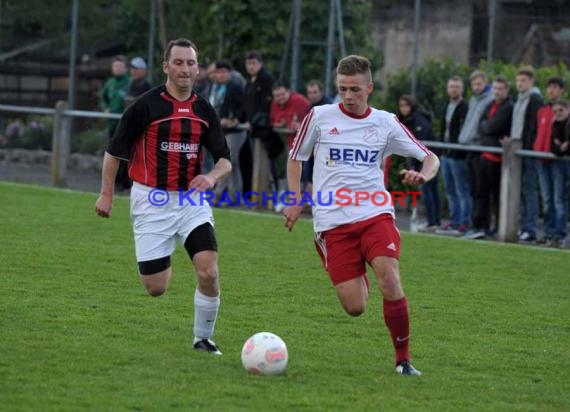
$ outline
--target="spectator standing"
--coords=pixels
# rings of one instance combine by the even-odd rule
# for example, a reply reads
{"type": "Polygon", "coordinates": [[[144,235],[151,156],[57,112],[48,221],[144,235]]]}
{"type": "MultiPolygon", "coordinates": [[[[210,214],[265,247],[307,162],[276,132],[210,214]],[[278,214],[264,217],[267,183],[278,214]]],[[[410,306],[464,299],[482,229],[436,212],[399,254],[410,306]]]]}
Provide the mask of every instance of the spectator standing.
{"type": "MultiPolygon", "coordinates": [[[[245,93],[245,100],[244,105],[246,114],[247,126],[250,131],[250,138],[253,138],[254,144],[258,148],[254,149],[259,152],[265,150],[270,161],[278,156],[284,148],[280,139],[272,139],[276,136],[272,133],[270,121],[270,110],[272,98],[272,87],[274,80],[272,76],[265,70],[262,57],[260,53],[256,51],[249,51],[245,57],[245,66],[248,77],[246,82],[245,93]]],[[[252,186],[253,161],[245,162],[242,160],[247,157],[252,158],[251,151],[251,142],[249,141],[242,147],[241,160],[242,175],[244,180],[244,191],[250,191],[252,186]]],[[[262,167],[259,163],[256,167],[262,167]]],[[[261,188],[262,191],[267,188],[261,188]]]]}
{"type": "MultiPolygon", "coordinates": [[[[549,159],[539,159],[537,163],[538,167],[539,183],[544,219],[544,237],[537,241],[541,243],[552,244],[556,235],[556,211],[554,195],[555,182],[560,182],[561,175],[560,174],[564,169],[559,162],[554,162],[549,159]]],[[[563,94],[564,86],[565,85],[563,79],[559,77],[552,77],[547,81],[546,95],[550,102],[539,109],[537,115],[537,136],[533,147],[535,151],[546,152],[552,152],[552,128],[554,120],[553,104],[559,100],[563,94]]]]}
{"type": "MultiPolygon", "coordinates": [[[[502,156],[498,154],[489,152],[482,152],[479,166],[479,174],[477,181],[473,221],[474,230],[468,237],[472,239],[481,239],[495,232],[495,229],[491,230],[491,221],[494,214],[494,228],[498,228],[500,189],[502,156]]],[[[513,103],[509,95],[509,88],[508,81],[505,77],[500,75],[493,80],[492,87],[492,92],[494,99],[485,109],[482,114],[479,125],[479,134],[481,138],[481,145],[486,146],[500,147],[502,140],[510,134],[513,108],[513,103]]]]}
{"type": "Polygon", "coordinates": [[[135,57],[130,62],[130,70],[131,81],[130,81],[125,99],[125,107],[131,104],[136,98],[150,90],[152,87],[151,83],[147,79],[147,66],[145,60],[141,57],[135,57]]]}
{"type": "MultiPolygon", "coordinates": [[[[408,95],[403,95],[399,97],[398,105],[399,109],[397,115],[399,119],[413,134],[418,139],[423,142],[427,141],[434,140],[431,120],[430,116],[419,108],[415,97],[408,95]]],[[[438,188],[438,175],[421,185],[422,199],[426,208],[427,222],[427,229],[434,232],[440,224],[440,202],[438,188]]],[[[408,169],[419,171],[421,168],[421,162],[408,158],[407,163],[408,169]]]]}
{"type": "Polygon", "coordinates": [[[232,202],[236,202],[243,188],[243,184],[240,166],[240,150],[246,140],[246,131],[236,128],[237,125],[245,121],[244,100],[244,92],[241,82],[232,80],[232,66],[229,60],[223,59],[216,62],[216,83],[213,88],[215,95],[214,106],[218,114],[223,131],[230,150],[231,156],[232,170],[231,174],[220,180],[215,189],[216,199],[220,199],[226,189],[232,202]]]}
{"type": "MultiPolygon", "coordinates": [[[[552,246],[564,247],[568,246],[567,232],[568,218],[568,184],[570,177],[570,164],[569,160],[557,159],[553,162],[553,188],[554,207],[555,211],[554,216],[554,235],[552,241],[552,246]]],[[[551,145],[552,152],[557,156],[570,156],[570,108],[566,101],[559,100],[552,105],[552,109],[555,117],[552,128],[551,145]]]]}
{"type": "MultiPolygon", "coordinates": [[[[470,84],[472,92],[472,96],[469,101],[468,110],[463,127],[459,135],[458,140],[460,144],[469,145],[480,145],[480,138],[478,132],[479,122],[483,111],[491,102],[493,98],[486,74],[479,70],[474,70],[470,76],[470,84]]],[[[466,162],[468,170],[470,192],[472,201],[475,202],[477,180],[480,173],[479,162],[480,164],[480,152],[467,152],[466,157],[466,162]]],[[[465,236],[472,236],[475,232],[470,229],[465,236]]]]}
{"type": "MultiPolygon", "coordinates": [[[[443,227],[440,233],[454,235],[466,233],[471,226],[472,212],[473,205],[469,185],[468,170],[465,151],[449,149],[444,149],[441,154],[441,170],[443,177],[449,212],[449,223],[443,227]]],[[[447,83],[447,92],[449,99],[443,110],[441,121],[441,138],[443,142],[457,144],[459,135],[465,121],[468,109],[468,104],[463,98],[464,84],[462,79],[458,76],[452,76],[447,83]]]]}
{"type": "MultiPolygon", "coordinates": [[[[516,83],[518,94],[513,113],[510,138],[522,140],[522,148],[526,150],[533,150],[537,129],[537,117],[538,111],[543,104],[539,89],[534,86],[535,73],[533,68],[529,66],[517,70],[516,83]]],[[[536,241],[538,213],[537,171],[538,167],[538,159],[529,157],[523,157],[522,172],[520,223],[520,231],[519,240],[525,242],[531,242],[536,241]]]]}
{"type": "Polygon", "coordinates": [[[209,97],[210,89],[212,83],[209,78],[208,68],[205,64],[199,63],[199,69],[198,76],[194,85],[194,91],[199,94],[205,97],[209,97]]]}
{"type": "MultiPolygon", "coordinates": [[[[322,105],[334,103],[329,96],[325,95],[324,88],[324,84],[319,80],[314,79],[307,83],[306,88],[307,97],[310,103],[311,108],[322,105]]],[[[303,190],[312,194],[312,177],[314,165],[314,158],[312,155],[310,159],[303,163],[303,168],[301,182],[302,182],[303,190]]]]}
{"type": "MultiPolygon", "coordinates": [[[[128,71],[128,61],[126,57],[122,55],[117,55],[112,60],[111,70],[112,76],[106,81],[100,94],[99,102],[99,106],[102,111],[107,113],[122,114],[126,106],[125,101],[128,91],[130,83],[130,77],[128,71]]],[[[131,186],[131,182],[128,175],[127,166],[127,162],[121,160],[117,174],[115,184],[118,190],[128,190],[131,186]]],[[[114,133],[118,123],[117,119],[108,119],[108,136],[110,140],[114,133]]]]}

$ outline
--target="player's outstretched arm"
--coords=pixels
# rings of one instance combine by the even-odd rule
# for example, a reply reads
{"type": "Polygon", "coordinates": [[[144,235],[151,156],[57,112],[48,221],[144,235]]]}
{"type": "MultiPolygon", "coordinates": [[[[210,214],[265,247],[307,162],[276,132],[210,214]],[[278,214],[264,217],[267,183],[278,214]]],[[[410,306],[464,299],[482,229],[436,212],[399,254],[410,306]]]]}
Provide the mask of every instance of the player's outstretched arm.
{"type": "Polygon", "coordinates": [[[440,163],[438,158],[435,154],[431,153],[425,157],[422,163],[422,167],[419,172],[414,170],[403,169],[400,173],[402,177],[402,183],[410,185],[417,185],[422,184],[430,180],[436,176],[439,169],[439,165],[440,163]]]}
{"type": "Polygon", "coordinates": [[[116,158],[108,153],[105,153],[103,161],[101,191],[95,205],[95,211],[99,216],[107,218],[111,216],[112,203],[113,199],[115,180],[119,166],[120,160],[116,158]]]}
{"type": "Polygon", "coordinates": [[[287,167],[287,177],[289,190],[294,193],[295,204],[284,209],[285,222],[284,226],[288,228],[289,231],[292,231],[293,227],[301,214],[302,208],[303,207],[298,204],[301,198],[300,182],[302,171],[302,162],[288,158],[287,167]]]}

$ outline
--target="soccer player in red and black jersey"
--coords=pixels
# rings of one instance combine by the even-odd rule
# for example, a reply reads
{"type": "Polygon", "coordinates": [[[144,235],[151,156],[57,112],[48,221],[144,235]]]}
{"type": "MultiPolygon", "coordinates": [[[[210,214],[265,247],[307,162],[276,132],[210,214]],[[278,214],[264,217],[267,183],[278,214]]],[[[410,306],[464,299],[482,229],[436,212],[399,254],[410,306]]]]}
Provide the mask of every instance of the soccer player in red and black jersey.
{"type": "Polygon", "coordinates": [[[171,275],[170,257],[178,241],[184,245],[196,270],[198,285],[195,292],[194,348],[218,355],[222,353],[212,339],[220,301],[217,259],[217,246],[213,225],[214,221],[211,208],[200,193],[212,189],[217,182],[231,171],[230,152],[215,110],[206,100],[191,90],[198,73],[197,48],[188,39],[176,39],[167,45],[164,55],[163,70],[167,77],[166,83],[145,93],[126,110],[104,156],[101,192],[95,206],[97,215],[110,218],[112,205],[115,175],[121,158],[129,162],[129,174],[134,183],[131,192],[131,213],[140,278],[150,296],[160,296],[166,291],[171,275]],[[202,146],[214,156],[215,166],[208,174],[200,174],[202,146]]]}

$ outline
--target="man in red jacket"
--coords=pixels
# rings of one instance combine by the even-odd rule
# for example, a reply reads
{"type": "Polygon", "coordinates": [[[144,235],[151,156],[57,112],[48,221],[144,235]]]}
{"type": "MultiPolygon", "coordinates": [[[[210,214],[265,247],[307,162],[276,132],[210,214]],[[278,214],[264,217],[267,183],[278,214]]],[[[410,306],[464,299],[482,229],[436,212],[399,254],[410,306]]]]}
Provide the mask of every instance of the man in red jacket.
{"type": "MultiPolygon", "coordinates": [[[[545,159],[541,159],[538,163],[538,170],[540,190],[544,217],[544,237],[538,240],[539,243],[544,243],[550,245],[556,235],[554,194],[553,192],[556,168],[551,160],[545,159]]],[[[563,94],[565,84],[562,78],[558,77],[552,77],[548,80],[546,92],[549,102],[539,109],[537,115],[537,135],[533,147],[534,151],[551,152],[551,143],[552,127],[554,120],[554,114],[552,109],[553,103],[560,99],[563,94]]]]}
{"type": "MultiPolygon", "coordinates": [[[[302,95],[289,89],[283,81],[276,81],[273,86],[273,99],[270,112],[271,125],[274,127],[288,128],[296,131],[310,108],[310,102],[302,95]]],[[[290,151],[296,133],[293,133],[288,136],[288,148],[290,151]]]]}

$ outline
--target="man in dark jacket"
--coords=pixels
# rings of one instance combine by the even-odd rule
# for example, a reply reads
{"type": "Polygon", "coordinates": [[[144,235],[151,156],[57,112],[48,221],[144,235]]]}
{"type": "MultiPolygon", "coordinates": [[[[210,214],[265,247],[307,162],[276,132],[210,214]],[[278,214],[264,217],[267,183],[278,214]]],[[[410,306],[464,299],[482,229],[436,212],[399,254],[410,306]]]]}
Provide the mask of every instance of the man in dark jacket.
{"type": "Polygon", "coordinates": [[[146,73],[147,67],[146,63],[142,57],[135,57],[130,61],[129,68],[131,79],[125,98],[125,107],[131,104],[137,98],[151,89],[152,87],[151,83],[147,80],[146,73]]]}
{"type": "MultiPolygon", "coordinates": [[[[283,143],[277,134],[273,133],[270,123],[270,110],[272,98],[272,88],[274,80],[272,76],[264,69],[262,57],[260,53],[256,51],[251,51],[246,54],[245,65],[248,76],[245,89],[245,97],[244,106],[246,114],[247,125],[250,131],[250,137],[253,138],[258,151],[265,149],[269,158],[274,159],[281,153],[284,148],[283,143]]],[[[242,161],[242,170],[244,181],[244,192],[251,190],[251,186],[253,167],[253,163],[251,159],[251,144],[245,144],[241,155],[246,155],[245,151],[249,150],[249,155],[250,161],[245,164],[242,161]]],[[[261,164],[254,165],[265,169],[261,171],[264,175],[269,167],[266,161],[261,164]]],[[[259,190],[265,190],[268,188],[253,188],[259,190]]]]}
{"type": "MultiPolygon", "coordinates": [[[[510,137],[514,139],[522,139],[523,149],[532,150],[537,132],[537,112],[543,104],[543,100],[538,89],[534,85],[535,74],[533,68],[529,66],[518,70],[516,77],[516,85],[518,93],[517,100],[514,106],[510,137]]],[[[532,242],[536,241],[538,214],[538,194],[537,187],[538,159],[529,157],[523,157],[522,183],[521,190],[520,232],[519,240],[525,242],[532,242]]]]}
{"type": "MultiPolygon", "coordinates": [[[[483,152],[479,164],[479,174],[477,182],[473,222],[474,230],[470,238],[475,239],[483,238],[490,232],[492,215],[495,215],[495,227],[498,227],[501,172],[501,155],[489,152],[483,152]]],[[[509,91],[508,79],[500,75],[493,80],[492,89],[494,99],[483,111],[479,124],[479,133],[481,140],[481,145],[500,147],[503,139],[508,136],[511,129],[513,102],[508,95],[509,91]]]]}
{"type": "Polygon", "coordinates": [[[231,205],[233,202],[237,201],[243,188],[243,182],[240,167],[240,151],[246,140],[246,131],[236,128],[237,125],[245,121],[244,100],[244,91],[240,83],[232,80],[232,66],[229,60],[225,59],[220,59],[215,64],[215,84],[212,85],[210,93],[210,102],[217,111],[224,134],[229,147],[231,155],[232,171],[230,175],[220,180],[216,186],[215,191],[216,199],[231,205]],[[223,195],[226,190],[229,198],[223,195]]]}
{"type": "MultiPolygon", "coordinates": [[[[312,108],[313,107],[328,104],[332,104],[333,100],[329,96],[325,94],[325,88],[323,83],[320,80],[314,79],[307,83],[306,88],[306,94],[312,108]]],[[[314,159],[312,156],[307,162],[303,162],[302,179],[301,177],[302,186],[306,192],[312,194],[312,179],[314,164],[314,159]]]]}
{"type": "MultiPolygon", "coordinates": [[[[449,212],[449,223],[441,228],[438,233],[453,235],[458,235],[467,232],[471,225],[472,211],[473,206],[470,189],[468,169],[465,151],[445,149],[440,156],[441,166],[449,212]]],[[[446,143],[458,143],[458,138],[467,114],[468,106],[463,97],[464,83],[460,76],[452,76],[447,83],[447,92],[449,99],[443,110],[441,121],[441,140],[446,143]]]]}

